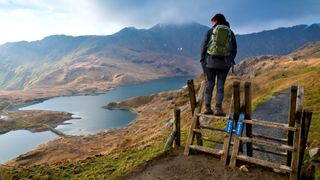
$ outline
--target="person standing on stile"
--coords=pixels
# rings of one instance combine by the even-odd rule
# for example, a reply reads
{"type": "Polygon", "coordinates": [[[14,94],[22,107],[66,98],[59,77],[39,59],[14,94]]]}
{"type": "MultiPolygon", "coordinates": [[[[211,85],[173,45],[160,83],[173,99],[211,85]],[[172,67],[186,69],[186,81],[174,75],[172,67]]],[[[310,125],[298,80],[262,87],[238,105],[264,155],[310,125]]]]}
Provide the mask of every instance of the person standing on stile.
{"type": "Polygon", "coordinates": [[[205,110],[204,114],[213,114],[217,116],[223,116],[227,115],[223,112],[222,104],[224,97],[224,87],[226,78],[230,69],[235,63],[234,59],[235,59],[237,52],[237,45],[235,36],[233,32],[231,31],[229,22],[226,19],[224,15],[219,13],[213,16],[211,20],[212,28],[209,30],[207,32],[201,46],[201,57],[200,61],[203,69],[206,82],[205,94],[204,98],[205,104],[205,110]],[[211,107],[211,103],[212,95],[215,84],[216,81],[216,88],[217,88],[215,109],[213,110],[211,107]]]}

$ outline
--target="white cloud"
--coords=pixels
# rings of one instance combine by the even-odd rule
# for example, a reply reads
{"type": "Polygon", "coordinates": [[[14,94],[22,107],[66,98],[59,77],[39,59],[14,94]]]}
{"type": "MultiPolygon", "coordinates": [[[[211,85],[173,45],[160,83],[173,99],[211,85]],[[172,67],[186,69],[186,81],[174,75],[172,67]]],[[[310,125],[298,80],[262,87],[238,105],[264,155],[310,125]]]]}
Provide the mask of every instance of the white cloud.
{"type": "Polygon", "coordinates": [[[98,9],[97,5],[92,2],[94,1],[82,0],[73,1],[71,0],[58,0],[54,1],[44,0],[18,0],[8,1],[0,0],[0,19],[1,25],[0,44],[11,41],[29,40],[28,41],[41,39],[43,37],[55,34],[80,35],[99,34],[110,34],[121,29],[124,25],[114,22],[111,23],[104,19],[98,9]]]}
{"type": "Polygon", "coordinates": [[[242,0],[244,1],[232,0],[222,1],[214,0],[149,0],[54,0],[0,0],[0,23],[1,27],[0,40],[0,44],[10,41],[31,40],[37,40],[47,36],[55,34],[78,35],[102,35],[111,34],[127,26],[134,26],[138,28],[147,28],[159,23],[171,22],[175,23],[180,22],[195,21],[210,26],[209,20],[213,14],[220,12],[225,14],[235,32],[241,34],[260,31],[266,29],[272,29],[283,26],[289,26],[301,24],[319,23],[320,7],[320,2],[309,0],[302,1],[298,0],[283,0],[279,1],[273,0],[262,0],[258,2],[255,0],[242,0]]]}

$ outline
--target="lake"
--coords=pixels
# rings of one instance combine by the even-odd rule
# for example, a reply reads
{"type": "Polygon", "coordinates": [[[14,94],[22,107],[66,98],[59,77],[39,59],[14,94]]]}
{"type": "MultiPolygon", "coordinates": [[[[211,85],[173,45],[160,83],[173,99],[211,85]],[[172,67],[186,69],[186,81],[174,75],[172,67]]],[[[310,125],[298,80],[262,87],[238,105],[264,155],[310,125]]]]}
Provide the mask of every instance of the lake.
{"type": "MultiPolygon", "coordinates": [[[[121,86],[108,91],[103,94],[91,96],[80,95],[64,97],[56,97],[40,103],[21,108],[18,110],[40,110],[63,111],[73,113],[75,117],[79,117],[82,119],[74,119],[65,122],[68,124],[59,125],[56,129],[68,135],[80,135],[93,134],[107,129],[123,127],[135,119],[136,115],[130,111],[122,110],[110,110],[101,108],[102,106],[111,102],[115,102],[134,97],[148,95],[164,91],[180,89],[182,86],[186,85],[186,80],[193,78],[189,76],[190,77],[176,77],[164,78],[139,84],[121,86]]],[[[23,130],[9,132],[0,136],[0,147],[8,147],[6,148],[0,148],[0,163],[3,163],[40,145],[56,138],[57,136],[51,132],[47,131],[45,132],[33,133],[23,130]]]]}

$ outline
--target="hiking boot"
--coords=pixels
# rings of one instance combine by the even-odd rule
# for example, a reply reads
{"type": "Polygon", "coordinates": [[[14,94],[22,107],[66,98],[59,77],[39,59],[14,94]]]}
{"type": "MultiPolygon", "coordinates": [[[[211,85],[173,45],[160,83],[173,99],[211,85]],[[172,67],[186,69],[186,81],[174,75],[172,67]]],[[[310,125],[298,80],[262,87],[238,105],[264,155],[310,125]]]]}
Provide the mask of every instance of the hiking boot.
{"type": "Polygon", "coordinates": [[[210,104],[206,104],[205,106],[205,110],[204,114],[210,115],[214,114],[212,108],[211,110],[211,105],[210,104]]]}
{"type": "Polygon", "coordinates": [[[224,113],[222,107],[216,107],[215,110],[214,115],[217,116],[226,116],[226,115],[225,111],[224,113]]]}

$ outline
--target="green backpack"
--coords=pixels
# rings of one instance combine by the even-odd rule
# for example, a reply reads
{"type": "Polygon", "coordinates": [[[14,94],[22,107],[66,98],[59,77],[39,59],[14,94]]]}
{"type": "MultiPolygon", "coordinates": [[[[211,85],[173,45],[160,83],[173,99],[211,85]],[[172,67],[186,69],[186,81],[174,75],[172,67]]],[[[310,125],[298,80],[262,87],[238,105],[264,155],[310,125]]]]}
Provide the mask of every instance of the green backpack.
{"type": "Polygon", "coordinates": [[[225,57],[229,56],[230,55],[231,45],[231,32],[230,28],[224,25],[218,25],[213,29],[213,33],[209,42],[208,45],[207,53],[212,56],[225,57]]]}

